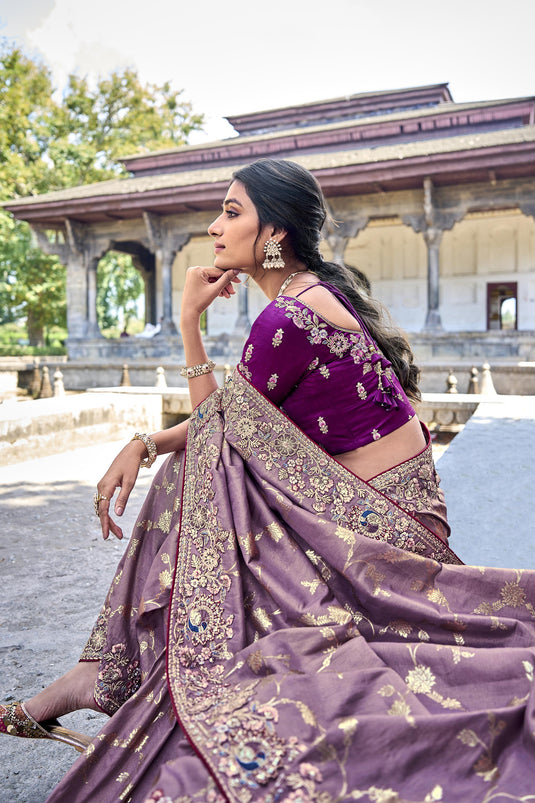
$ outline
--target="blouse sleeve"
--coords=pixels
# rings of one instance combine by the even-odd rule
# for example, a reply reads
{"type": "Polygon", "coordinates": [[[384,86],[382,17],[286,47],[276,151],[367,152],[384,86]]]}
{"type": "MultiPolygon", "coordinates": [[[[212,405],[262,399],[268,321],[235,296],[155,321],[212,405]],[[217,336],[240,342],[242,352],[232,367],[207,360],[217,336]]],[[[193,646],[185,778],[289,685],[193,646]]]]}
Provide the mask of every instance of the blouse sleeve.
{"type": "Polygon", "coordinates": [[[254,323],[244,349],[239,369],[259,391],[280,407],[286,398],[310,371],[316,367],[319,361],[304,325],[301,306],[288,296],[276,299],[267,306],[254,323]]]}

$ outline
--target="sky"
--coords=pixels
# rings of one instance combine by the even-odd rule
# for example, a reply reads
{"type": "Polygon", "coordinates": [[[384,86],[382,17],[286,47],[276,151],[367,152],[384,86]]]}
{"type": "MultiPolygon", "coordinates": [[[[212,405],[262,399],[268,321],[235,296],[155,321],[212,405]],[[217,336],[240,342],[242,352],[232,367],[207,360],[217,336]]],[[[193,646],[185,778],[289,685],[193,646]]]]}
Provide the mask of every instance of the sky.
{"type": "Polygon", "coordinates": [[[134,66],[142,82],[160,84],[169,80],[193,106],[194,111],[205,115],[205,132],[193,135],[193,143],[224,138],[234,133],[224,116],[276,108],[366,92],[447,82],[455,101],[460,102],[535,95],[535,69],[533,55],[535,0],[324,0],[226,0],[90,0],[2,0],[0,7],[0,36],[21,45],[28,55],[41,59],[52,70],[55,86],[60,93],[70,72],[94,78],[134,66]]]}

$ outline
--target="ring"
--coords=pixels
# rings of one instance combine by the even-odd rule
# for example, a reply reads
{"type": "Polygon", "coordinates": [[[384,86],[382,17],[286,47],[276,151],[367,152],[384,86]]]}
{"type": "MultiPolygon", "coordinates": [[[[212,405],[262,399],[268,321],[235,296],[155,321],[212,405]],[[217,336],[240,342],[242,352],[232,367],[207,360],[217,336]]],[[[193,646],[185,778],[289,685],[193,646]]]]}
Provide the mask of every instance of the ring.
{"type": "Polygon", "coordinates": [[[93,499],[94,503],[95,514],[99,517],[99,504],[101,500],[109,501],[108,497],[102,495],[97,491],[94,495],[93,499]]]}

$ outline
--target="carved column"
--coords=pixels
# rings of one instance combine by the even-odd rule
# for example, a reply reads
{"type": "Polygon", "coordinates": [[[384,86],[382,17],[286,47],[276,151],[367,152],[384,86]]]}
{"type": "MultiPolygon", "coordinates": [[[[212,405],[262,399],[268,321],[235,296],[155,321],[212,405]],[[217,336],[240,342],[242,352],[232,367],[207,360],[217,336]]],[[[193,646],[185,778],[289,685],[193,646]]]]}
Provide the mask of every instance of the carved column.
{"type": "Polygon", "coordinates": [[[426,331],[441,331],[443,328],[439,309],[440,303],[439,288],[440,268],[439,255],[440,245],[443,234],[443,230],[433,227],[425,229],[423,234],[427,249],[427,312],[423,330],[426,331]]]}
{"type": "Polygon", "coordinates": [[[161,326],[161,333],[168,335],[177,335],[177,330],[173,317],[173,299],[172,268],[176,255],[189,240],[190,235],[182,232],[176,232],[167,228],[163,219],[152,213],[144,212],[143,216],[151,249],[155,256],[156,275],[161,277],[161,304],[156,305],[162,311],[161,326]]]}
{"type": "Polygon", "coordinates": [[[369,217],[364,215],[356,216],[342,220],[335,220],[335,216],[331,214],[326,226],[325,237],[331,249],[332,255],[332,261],[339,265],[344,265],[345,260],[344,258],[345,252],[349,239],[356,237],[359,232],[366,227],[369,221],[369,217]]]}
{"type": "Polygon", "coordinates": [[[102,337],[99,327],[97,317],[97,270],[99,258],[91,259],[87,269],[87,338],[94,338],[102,337]]]}
{"type": "Polygon", "coordinates": [[[34,228],[40,248],[47,253],[57,255],[66,267],[67,327],[69,339],[84,339],[90,337],[100,337],[96,316],[96,263],[92,263],[91,244],[85,234],[85,227],[75,221],[65,219],[65,243],[51,242],[42,230],[34,228]]]}
{"type": "Polygon", "coordinates": [[[445,230],[450,230],[466,213],[466,201],[461,201],[456,205],[451,206],[447,211],[441,211],[437,208],[433,195],[433,185],[432,180],[428,177],[424,179],[423,215],[415,214],[406,214],[401,216],[403,222],[413,228],[415,232],[422,233],[427,247],[427,311],[423,331],[436,332],[443,330],[440,312],[440,261],[439,254],[442,237],[445,230]]]}
{"type": "Polygon", "coordinates": [[[238,317],[237,317],[234,329],[234,334],[242,336],[248,335],[251,327],[251,324],[249,318],[248,289],[247,284],[242,284],[239,288],[237,295],[238,297],[238,317]]]}

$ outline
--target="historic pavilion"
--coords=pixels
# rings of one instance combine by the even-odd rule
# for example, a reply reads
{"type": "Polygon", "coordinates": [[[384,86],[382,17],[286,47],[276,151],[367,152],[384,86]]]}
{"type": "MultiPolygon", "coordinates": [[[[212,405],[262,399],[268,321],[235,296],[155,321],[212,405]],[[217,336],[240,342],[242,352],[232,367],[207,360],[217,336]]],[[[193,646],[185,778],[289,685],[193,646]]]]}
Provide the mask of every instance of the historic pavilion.
{"type": "MultiPolygon", "coordinates": [[[[206,228],[218,212],[233,172],[239,165],[264,156],[293,159],[310,169],[320,181],[338,226],[325,232],[324,256],[360,268],[370,281],[373,295],[384,302],[425,358],[454,355],[468,359],[481,354],[493,357],[535,360],[535,97],[455,104],[446,83],[399,90],[367,93],[227,118],[239,135],[224,140],[134,156],[125,160],[130,177],[19,199],[4,206],[18,218],[30,222],[45,250],[58,254],[67,267],[68,347],[70,359],[146,359],[179,356],[178,317],[185,269],[192,264],[212,264],[213,250],[206,228]],[[102,338],[96,317],[96,266],[108,249],[129,253],[145,279],[147,322],[161,322],[161,333],[151,340],[134,338],[112,341],[102,338]]],[[[207,343],[214,358],[232,359],[238,351],[250,321],[267,301],[252,285],[230,301],[218,300],[207,314],[207,343]]]]}

